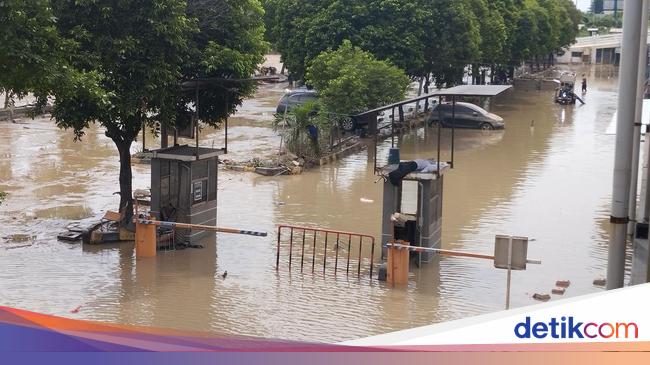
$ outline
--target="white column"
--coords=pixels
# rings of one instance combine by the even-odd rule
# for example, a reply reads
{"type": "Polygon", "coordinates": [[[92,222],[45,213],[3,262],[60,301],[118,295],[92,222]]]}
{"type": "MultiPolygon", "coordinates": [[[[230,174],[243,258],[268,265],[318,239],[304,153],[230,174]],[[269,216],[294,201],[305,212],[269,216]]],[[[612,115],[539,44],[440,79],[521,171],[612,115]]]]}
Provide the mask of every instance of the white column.
{"type": "Polygon", "coordinates": [[[632,146],[636,99],[639,52],[642,12],[643,5],[642,1],[629,1],[626,5],[623,21],[622,48],[619,70],[619,94],[618,99],[615,156],[613,176],[613,188],[611,214],[610,220],[612,229],[608,249],[607,284],[607,289],[621,288],[624,284],[624,277],[626,246],[626,235],[628,219],[628,205],[630,190],[632,155],[632,146]]]}
{"type": "Polygon", "coordinates": [[[630,221],[628,225],[628,234],[633,236],[635,224],[637,220],[637,192],[639,163],[640,141],[641,137],[643,101],[647,60],[647,47],[648,19],[647,15],[648,11],[648,0],[643,0],[643,7],[642,14],[647,14],[642,17],[639,48],[638,69],[636,96],[635,120],[633,139],[633,148],[631,174],[631,183],[629,199],[629,215],[630,221]]]}

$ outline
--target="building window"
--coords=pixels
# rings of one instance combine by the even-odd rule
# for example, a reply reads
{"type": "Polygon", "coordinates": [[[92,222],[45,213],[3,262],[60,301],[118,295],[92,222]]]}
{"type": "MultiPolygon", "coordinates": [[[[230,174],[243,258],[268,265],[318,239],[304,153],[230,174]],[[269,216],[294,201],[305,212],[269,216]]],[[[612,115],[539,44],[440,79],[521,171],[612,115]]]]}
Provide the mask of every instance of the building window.
{"type": "Polygon", "coordinates": [[[582,58],[583,52],[572,52],[572,58],[582,58]]]}

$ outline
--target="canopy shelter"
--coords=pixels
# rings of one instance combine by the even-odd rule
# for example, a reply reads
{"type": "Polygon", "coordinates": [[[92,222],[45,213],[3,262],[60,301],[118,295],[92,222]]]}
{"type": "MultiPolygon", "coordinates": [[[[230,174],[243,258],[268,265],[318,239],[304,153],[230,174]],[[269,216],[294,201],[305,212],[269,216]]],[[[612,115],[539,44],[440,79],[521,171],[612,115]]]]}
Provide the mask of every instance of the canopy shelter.
{"type": "MultiPolygon", "coordinates": [[[[376,108],[354,116],[358,120],[368,120],[368,125],[369,133],[375,135],[375,140],[374,167],[375,173],[381,174],[381,167],[377,167],[377,149],[379,129],[377,123],[377,117],[380,112],[387,110],[392,110],[396,108],[399,110],[399,122],[402,123],[404,118],[403,107],[408,104],[418,103],[424,100],[425,104],[425,112],[428,108],[430,99],[438,99],[437,103],[442,104],[443,98],[448,101],[451,100],[452,106],[452,116],[451,161],[447,161],[451,169],[454,165],[454,143],[455,131],[454,124],[456,99],[459,97],[484,97],[488,98],[496,96],[512,88],[512,85],[460,85],[451,88],[435,90],[435,91],[395,103],[376,108]]],[[[440,143],[442,123],[438,123],[437,157],[436,161],[440,161],[440,143]]],[[[392,118],[390,125],[391,131],[391,147],[394,147],[394,136],[395,118],[392,118]]],[[[438,177],[442,172],[439,167],[435,173],[438,177]]],[[[441,108],[437,109],[441,114],[441,108]]]]}
{"type": "MultiPolygon", "coordinates": [[[[173,128],[174,146],[178,146],[177,139],[179,136],[196,140],[194,155],[196,160],[200,159],[201,152],[199,146],[199,119],[198,115],[199,109],[199,91],[214,88],[218,88],[226,91],[225,105],[228,106],[228,92],[237,91],[242,83],[252,83],[270,81],[276,81],[280,78],[277,76],[259,76],[243,79],[215,77],[202,78],[198,78],[185,81],[179,85],[182,92],[191,93],[195,93],[195,109],[190,122],[188,126],[182,129],[173,128]]],[[[228,119],[226,116],[224,124],[224,147],[212,150],[221,154],[227,154],[228,134],[228,119]]],[[[161,149],[168,148],[167,138],[168,136],[168,130],[165,126],[161,126],[161,149]]],[[[145,129],[143,126],[143,150],[146,151],[145,134],[145,129]]]]}
{"type": "Polygon", "coordinates": [[[236,93],[242,83],[275,80],[278,76],[243,79],[213,78],[200,78],[186,81],[179,85],[182,91],[194,95],[195,103],[192,117],[188,127],[174,131],[174,146],[167,147],[167,129],[161,127],[161,148],[152,151],[151,166],[151,214],[157,221],[169,222],[158,231],[158,235],[172,238],[158,241],[168,245],[170,239],[172,248],[179,242],[195,244],[204,238],[214,234],[214,230],[205,228],[217,225],[217,193],[219,156],[227,153],[228,129],[228,121],[227,114],[224,122],[225,130],[224,146],[219,148],[200,146],[199,108],[207,105],[199,105],[199,91],[215,88],[226,91],[224,100],[227,110],[229,93],[236,93]],[[195,138],[195,145],[178,145],[177,136],[195,138]]]}

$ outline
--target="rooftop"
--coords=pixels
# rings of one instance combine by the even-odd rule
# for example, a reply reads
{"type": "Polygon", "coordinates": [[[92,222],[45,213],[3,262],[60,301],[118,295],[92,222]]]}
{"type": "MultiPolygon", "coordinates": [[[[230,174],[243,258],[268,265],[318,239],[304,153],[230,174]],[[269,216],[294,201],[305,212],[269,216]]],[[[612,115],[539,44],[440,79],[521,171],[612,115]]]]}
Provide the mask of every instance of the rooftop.
{"type": "MultiPolygon", "coordinates": [[[[576,42],[570,46],[571,49],[590,48],[617,48],[621,46],[622,38],[622,33],[616,33],[614,34],[600,35],[594,36],[580,37],[576,38],[576,42]]],[[[650,33],[647,40],[650,45],[650,33]]]]}
{"type": "Polygon", "coordinates": [[[224,153],[224,149],[220,149],[201,147],[197,147],[186,145],[176,146],[152,151],[153,153],[153,158],[166,159],[170,160],[191,161],[199,160],[216,157],[224,153]]]}
{"type": "Polygon", "coordinates": [[[485,97],[493,97],[504,92],[513,87],[510,85],[461,85],[450,88],[436,90],[433,92],[409,99],[403,100],[399,102],[387,105],[361,113],[358,116],[375,113],[394,108],[399,106],[416,102],[436,97],[463,96],[468,97],[472,96],[485,97]]]}

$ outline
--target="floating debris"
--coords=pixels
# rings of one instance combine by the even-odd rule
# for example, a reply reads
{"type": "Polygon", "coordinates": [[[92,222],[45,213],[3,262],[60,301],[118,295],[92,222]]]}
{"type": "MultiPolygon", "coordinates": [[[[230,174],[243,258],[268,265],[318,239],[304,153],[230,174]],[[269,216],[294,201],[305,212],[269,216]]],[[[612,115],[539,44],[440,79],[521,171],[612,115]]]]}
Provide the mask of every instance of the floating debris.
{"type": "Polygon", "coordinates": [[[559,287],[560,288],[556,288],[552,289],[552,294],[559,295],[564,295],[564,294],[566,290],[565,288],[559,287]]]}
{"type": "Polygon", "coordinates": [[[32,241],[36,239],[36,235],[20,234],[13,234],[3,237],[3,238],[8,241],[13,242],[23,242],[32,241]]]}
{"type": "Polygon", "coordinates": [[[365,203],[374,203],[374,200],[365,198],[360,198],[360,202],[365,203]]]}
{"type": "Polygon", "coordinates": [[[606,279],[604,278],[598,278],[593,280],[593,285],[598,286],[604,287],[606,284],[606,279]]]}
{"type": "Polygon", "coordinates": [[[221,275],[223,280],[224,279],[227,277],[228,273],[227,271],[223,271],[225,272],[221,275]]]}
{"type": "Polygon", "coordinates": [[[75,308],[71,310],[70,309],[70,313],[78,313],[80,310],[82,306],[80,305],[75,308]]]}
{"type": "Polygon", "coordinates": [[[547,301],[551,299],[551,297],[549,294],[543,293],[545,294],[536,293],[533,295],[533,299],[541,301],[547,301]]]}
{"type": "Polygon", "coordinates": [[[69,231],[68,232],[60,233],[57,237],[58,240],[68,242],[76,242],[80,240],[83,234],[83,232],[69,231]]]}
{"type": "Polygon", "coordinates": [[[290,172],[290,170],[283,166],[279,166],[281,167],[256,167],[253,171],[257,173],[266,176],[276,176],[282,174],[284,174],[290,172]]]}
{"type": "Polygon", "coordinates": [[[570,286],[571,282],[568,280],[557,280],[555,284],[557,287],[566,288],[570,286]]]}

